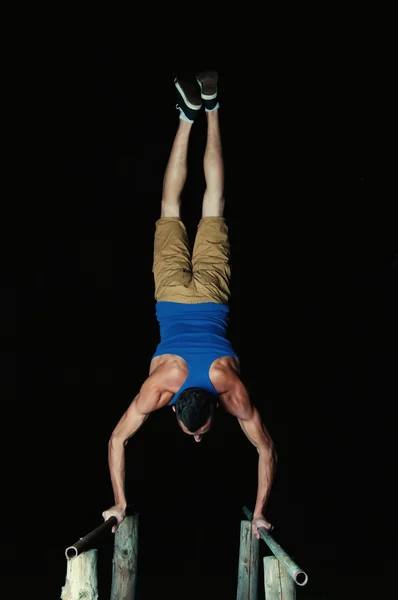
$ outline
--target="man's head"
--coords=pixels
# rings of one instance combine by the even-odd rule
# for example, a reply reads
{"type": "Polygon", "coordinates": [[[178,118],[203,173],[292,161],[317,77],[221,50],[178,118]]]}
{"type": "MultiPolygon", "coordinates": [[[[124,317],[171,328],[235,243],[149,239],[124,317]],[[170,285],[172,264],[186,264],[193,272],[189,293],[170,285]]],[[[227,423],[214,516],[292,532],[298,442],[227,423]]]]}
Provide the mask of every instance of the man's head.
{"type": "Polygon", "coordinates": [[[206,433],[211,429],[216,407],[218,406],[217,397],[211,393],[201,388],[195,387],[187,389],[180,393],[173,408],[176,414],[177,420],[180,426],[185,433],[194,436],[195,441],[200,442],[202,435],[206,433]]]}

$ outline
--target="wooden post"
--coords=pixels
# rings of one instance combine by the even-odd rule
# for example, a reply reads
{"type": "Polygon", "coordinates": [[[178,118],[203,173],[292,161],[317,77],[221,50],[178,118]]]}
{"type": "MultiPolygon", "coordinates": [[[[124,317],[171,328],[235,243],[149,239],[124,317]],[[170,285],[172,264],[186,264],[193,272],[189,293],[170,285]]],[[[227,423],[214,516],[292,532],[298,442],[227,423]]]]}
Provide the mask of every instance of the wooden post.
{"type": "Polygon", "coordinates": [[[266,600],[296,600],[296,584],[285,568],[275,556],[268,556],[263,559],[264,569],[264,576],[265,596],[266,600]]]}
{"type": "MultiPolygon", "coordinates": [[[[251,543],[250,566],[250,600],[257,600],[258,596],[259,565],[259,554],[260,540],[255,537],[252,533],[251,536],[251,543]]],[[[249,522],[250,530],[251,528],[251,522],[249,522]]]]}
{"type": "Polygon", "coordinates": [[[84,600],[98,600],[97,556],[97,549],[92,549],[67,561],[67,570],[65,586],[62,587],[61,600],[78,600],[84,598],[84,600]]]}
{"type": "Polygon", "coordinates": [[[111,600],[134,600],[136,588],[137,570],[138,538],[138,513],[131,516],[127,516],[119,526],[115,534],[112,574],[111,600]]]}
{"type": "Polygon", "coordinates": [[[257,600],[258,596],[258,580],[259,558],[259,541],[256,537],[252,535],[251,521],[241,521],[239,558],[238,573],[238,583],[236,600],[257,600]]]}

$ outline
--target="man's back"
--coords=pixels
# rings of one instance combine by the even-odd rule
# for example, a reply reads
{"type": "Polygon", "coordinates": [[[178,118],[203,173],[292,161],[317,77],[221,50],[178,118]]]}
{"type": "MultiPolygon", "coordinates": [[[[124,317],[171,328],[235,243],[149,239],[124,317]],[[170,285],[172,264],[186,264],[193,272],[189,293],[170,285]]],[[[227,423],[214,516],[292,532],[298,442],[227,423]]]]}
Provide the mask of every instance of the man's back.
{"type": "Polygon", "coordinates": [[[220,358],[229,357],[239,360],[227,336],[229,309],[228,305],[209,302],[197,304],[188,304],[173,302],[158,302],[156,306],[156,312],[160,328],[160,340],[152,359],[166,355],[177,357],[182,360],[177,361],[181,372],[181,385],[176,391],[171,403],[175,404],[180,393],[186,389],[195,387],[203,389],[217,396],[219,392],[215,386],[211,375],[213,366],[220,358]]]}

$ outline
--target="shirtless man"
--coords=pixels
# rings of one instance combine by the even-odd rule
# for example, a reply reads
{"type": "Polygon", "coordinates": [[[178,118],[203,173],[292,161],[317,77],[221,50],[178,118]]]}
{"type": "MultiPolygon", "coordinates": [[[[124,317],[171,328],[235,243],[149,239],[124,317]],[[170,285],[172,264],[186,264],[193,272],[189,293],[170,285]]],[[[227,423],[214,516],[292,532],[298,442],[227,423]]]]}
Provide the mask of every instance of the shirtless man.
{"type": "Polygon", "coordinates": [[[219,122],[219,104],[217,96],[218,74],[212,70],[197,74],[197,86],[176,78],[174,82],[178,97],[179,123],[164,176],[160,219],[156,222],[153,269],[155,285],[156,313],[160,328],[160,342],[151,360],[148,377],[115,428],[109,441],[108,458],[115,505],[102,513],[104,520],[116,515],[118,523],[112,528],[113,533],[126,516],[125,478],[125,445],[143,424],[152,412],[166,406],[171,406],[182,430],[197,442],[211,429],[214,413],[220,402],[226,412],[236,417],[247,438],[258,449],[258,488],[252,523],[253,534],[259,539],[258,527],[272,528],[264,514],[275,471],[276,455],[271,438],[240,377],[239,359],[227,337],[230,290],[230,276],[228,228],[224,216],[224,170],[219,122]],[[198,225],[194,247],[191,255],[185,227],[180,218],[180,198],[187,176],[187,154],[192,125],[203,106],[207,121],[207,138],[204,156],[204,172],[206,184],[202,207],[202,217],[198,225]]]}

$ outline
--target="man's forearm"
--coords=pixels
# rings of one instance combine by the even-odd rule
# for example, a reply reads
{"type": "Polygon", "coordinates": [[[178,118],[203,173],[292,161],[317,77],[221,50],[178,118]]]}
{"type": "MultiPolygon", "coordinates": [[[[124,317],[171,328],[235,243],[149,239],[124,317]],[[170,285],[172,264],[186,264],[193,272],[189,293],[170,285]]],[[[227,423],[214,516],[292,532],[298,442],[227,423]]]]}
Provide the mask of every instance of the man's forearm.
{"type": "Polygon", "coordinates": [[[108,461],[111,480],[114,494],[115,504],[125,508],[127,503],[125,493],[125,446],[124,442],[117,438],[112,437],[109,442],[108,449],[108,461]]]}
{"type": "Polygon", "coordinates": [[[270,493],[275,473],[276,465],[276,454],[272,446],[267,446],[260,450],[259,449],[258,472],[258,486],[256,502],[254,512],[254,516],[258,516],[264,514],[265,507],[270,493]]]}

